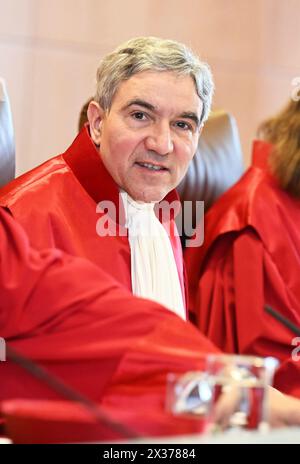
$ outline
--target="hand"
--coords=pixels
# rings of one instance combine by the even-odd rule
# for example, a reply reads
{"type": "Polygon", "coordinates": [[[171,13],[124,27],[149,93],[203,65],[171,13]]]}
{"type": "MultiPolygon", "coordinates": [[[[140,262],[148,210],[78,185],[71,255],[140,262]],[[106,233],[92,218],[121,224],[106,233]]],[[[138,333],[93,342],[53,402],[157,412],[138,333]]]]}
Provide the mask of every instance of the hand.
{"type": "MultiPolygon", "coordinates": [[[[284,394],[274,388],[269,386],[268,389],[268,401],[269,423],[271,427],[280,427],[296,425],[300,425],[300,399],[284,394]]],[[[239,403],[240,396],[239,395],[239,391],[237,387],[231,386],[229,390],[222,393],[214,409],[213,418],[214,423],[222,429],[226,429],[229,425],[230,418],[236,410],[239,403]]]]}
{"type": "Polygon", "coordinates": [[[239,405],[240,401],[240,390],[237,386],[229,385],[223,388],[222,393],[214,407],[212,418],[214,425],[212,428],[217,430],[219,428],[222,430],[228,428],[230,421],[231,417],[237,409],[239,405]]]}
{"type": "Polygon", "coordinates": [[[284,394],[272,387],[269,387],[269,419],[271,427],[280,427],[296,425],[300,425],[300,399],[284,394]]]}

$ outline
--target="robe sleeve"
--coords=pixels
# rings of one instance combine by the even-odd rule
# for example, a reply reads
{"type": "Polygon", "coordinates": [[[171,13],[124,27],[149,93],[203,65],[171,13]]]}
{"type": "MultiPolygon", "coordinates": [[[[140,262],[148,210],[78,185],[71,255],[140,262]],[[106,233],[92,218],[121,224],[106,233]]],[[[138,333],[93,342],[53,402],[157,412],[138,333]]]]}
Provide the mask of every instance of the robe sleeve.
{"type": "MultiPolygon", "coordinates": [[[[199,333],[197,329],[168,310],[152,301],[135,297],[112,278],[96,266],[82,259],[68,256],[54,249],[37,252],[32,249],[22,228],[6,213],[0,210],[0,335],[22,354],[38,362],[74,388],[96,400],[109,391],[111,384],[126,385],[140,378],[140,388],[146,391],[149,378],[158,378],[162,388],[162,378],[169,372],[180,372],[201,367],[200,354],[218,351],[211,342],[199,333]]],[[[55,393],[31,377],[19,367],[8,361],[0,364],[1,373],[0,398],[24,397],[33,398],[58,398],[55,393]]]]}
{"type": "Polygon", "coordinates": [[[292,302],[292,297],[289,293],[288,286],[273,260],[271,255],[254,229],[249,227],[238,233],[229,233],[219,237],[208,255],[199,283],[199,289],[197,305],[197,314],[199,327],[207,337],[223,351],[245,354],[255,354],[261,356],[275,356],[280,360],[281,364],[275,376],[274,385],[283,392],[300,397],[299,377],[300,373],[300,363],[292,359],[292,350],[296,347],[291,343],[295,337],[287,328],[283,326],[264,311],[264,305],[268,304],[276,309],[299,326],[300,322],[300,311],[296,312],[292,302]]]}

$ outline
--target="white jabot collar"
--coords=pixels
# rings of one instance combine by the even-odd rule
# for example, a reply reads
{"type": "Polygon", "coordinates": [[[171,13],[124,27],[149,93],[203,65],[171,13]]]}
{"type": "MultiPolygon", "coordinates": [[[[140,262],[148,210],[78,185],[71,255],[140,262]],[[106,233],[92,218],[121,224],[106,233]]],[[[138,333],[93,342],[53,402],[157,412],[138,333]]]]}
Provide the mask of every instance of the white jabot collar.
{"type": "Polygon", "coordinates": [[[169,237],[165,229],[156,216],[154,209],[155,203],[148,203],[138,202],[134,200],[125,192],[121,190],[121,194],[126,217],[126,226],[128,229],[128,235],[131,254],[131,272],[132,290],[135,295],[153,300],[165,306],[182,318],[186,320],[186,315],[180,283],[177,268],[173,251],[169,237]]]}

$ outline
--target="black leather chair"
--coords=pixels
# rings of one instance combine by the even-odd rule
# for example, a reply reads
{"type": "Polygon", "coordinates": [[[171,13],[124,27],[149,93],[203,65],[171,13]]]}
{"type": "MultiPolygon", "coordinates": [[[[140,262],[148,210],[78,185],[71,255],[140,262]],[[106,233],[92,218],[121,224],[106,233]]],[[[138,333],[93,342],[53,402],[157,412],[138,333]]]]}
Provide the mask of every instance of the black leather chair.
{"type": "Polygon", "coordinates": [[[13,126],[10,105],[6,89],[4,80],[0,77],[0,188],[14,178],[15,174],[15,147],[13,126]]]}
{"type": "Polygon", "coordinates": [[[178,217],[177,223],[179,230],[185,231],[182,236],[182,244],[184,247],[186,236],[190,236],[197,223],[195,201],[204,201],[204,212],[208,210],[221,194],[238,181],[244,171],[243,158],[238,131],[235,119],[229,114],[223,111],[214,111],[205,124],[201,135],[199,141],[197,152],[190,165],[186,175],[180,184],[177,189],[182,203],[186,201],[192,202],[193,207],[190,211],[183,207],[183,217],[178,217]],[[180,224],[180,221],[184,221],[184,227],[180,224]]]}
{"type": "Polygon", "coordinates": [[[190,165],[187,173],[177,189],[182,200],[201,200],[205,202],[205,211],[215,202],[218,197],[238,180],[244,171],[243,159],[238,131],[235,119],[229,114],[223,111],[217,111],[212,113],[205,124],[201,135],[199,141],[197,152],[190,165]]]}

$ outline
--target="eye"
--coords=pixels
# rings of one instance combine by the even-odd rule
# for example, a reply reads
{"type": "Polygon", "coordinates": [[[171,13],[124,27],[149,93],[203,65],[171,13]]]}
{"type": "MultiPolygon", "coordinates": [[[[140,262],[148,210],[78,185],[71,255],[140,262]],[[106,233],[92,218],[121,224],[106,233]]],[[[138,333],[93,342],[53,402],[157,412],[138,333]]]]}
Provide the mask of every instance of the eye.
{"type": "Polygon", "coordinates": [[[135,111],[137,112],[132,113],[132,117],[137,120],[146,120],[147,118],[147,117],[145,113],[140,111],[135,111]]]}
{"type": "Polygon", "coordinates": [[[176,127],[177,127],[183,130],[188,130],[193,131],[193,129],[192,125],[184,121],[178,121],[175,123],[176,127]]]}

